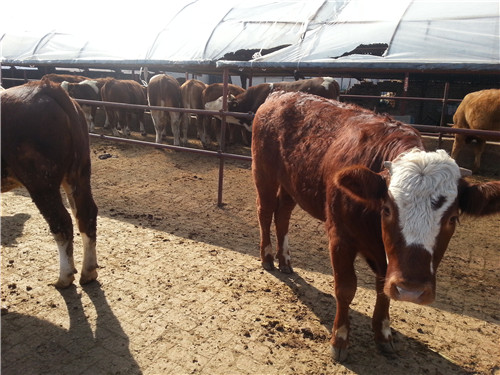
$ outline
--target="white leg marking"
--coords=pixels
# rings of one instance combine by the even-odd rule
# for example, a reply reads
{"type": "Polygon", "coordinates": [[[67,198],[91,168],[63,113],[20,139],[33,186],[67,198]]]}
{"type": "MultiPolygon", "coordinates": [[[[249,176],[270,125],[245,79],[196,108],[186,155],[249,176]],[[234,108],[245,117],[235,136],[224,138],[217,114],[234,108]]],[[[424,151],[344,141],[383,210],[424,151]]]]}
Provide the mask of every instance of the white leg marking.
{"type": "Polygon", "coordinates": [[[348,330],[346,326],[342,326],[336,330],[335,335],[336,338],[344,340],[347,340],[348,336],[348,330]]]}
{"type": "Polygon", "coordinates": [[[272,256],[273,254],[272,247],[271,245],[267,245],[264,250],[264,252],[265,256],[270,255],[272,256]]]}
{"type": "Polygon", "coordinates": [[[82,270],[88,270],[89,268],[93,268],[97,265],[96,248],[96,241],[88,237],[85,233],[81,233],[83,244],[84,254],[83,259],[83,263],[82,270]]]}
{"type": "Polygon", "coordinates": [[[289,264],[291,260],[291,251],[289,245],[289,238],[287,233],[284,237],[283,244],[283,255],[285,259],[289,264]]]}
{"type": "Polygon", "coordinates": [[[59,253],[60,267],[60,273],[59,280],[64,282],[68,284],[72,282],[71,275],[75,273],[74,260],[72,256],[68,256],[67,251],[68,247],[71,246],[72,241],[68,240],[61,240],[58,235],[54,235],[58,248],[59,253]]]}
{"type": "Polygon", "coordinates": [[[386,339],[389,339],[391,336],[392,335],[390,326],[390,322],[388,319],[384,319],[382,323],[382,332],[381,332],[386,339]]]}

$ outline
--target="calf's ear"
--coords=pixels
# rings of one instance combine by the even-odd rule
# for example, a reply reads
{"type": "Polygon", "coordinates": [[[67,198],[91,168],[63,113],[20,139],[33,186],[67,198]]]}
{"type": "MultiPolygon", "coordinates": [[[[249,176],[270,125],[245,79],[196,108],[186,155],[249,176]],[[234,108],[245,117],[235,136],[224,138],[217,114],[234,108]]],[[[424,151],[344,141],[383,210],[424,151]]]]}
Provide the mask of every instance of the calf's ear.
{"type": "Polygon", "coordinates": [[[338,187],[352,198],[356,200],[372,206],[387,196],[387,186],[385,178],[381,175],[376,173],[365,167],[361,166],[354,166],[343,169],[336,174],[335,181],[338,187]]]}
{"type": "Polygon", "coordinates": [[[460,210],[465,214],[473,216],[483,216],[496,213],[500,213],[500,181],[496,181],[477,184],[472,184],[462,179],[459,184],[458,199],[460,210]]]}

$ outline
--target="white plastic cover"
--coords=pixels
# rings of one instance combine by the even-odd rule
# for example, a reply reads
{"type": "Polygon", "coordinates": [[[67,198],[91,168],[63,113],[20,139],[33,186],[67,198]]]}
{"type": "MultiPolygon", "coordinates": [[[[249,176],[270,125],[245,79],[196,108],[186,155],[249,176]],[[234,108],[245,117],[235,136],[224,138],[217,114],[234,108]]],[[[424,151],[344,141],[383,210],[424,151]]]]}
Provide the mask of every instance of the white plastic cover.
{"type": "Polygon", "coordinates": [[[239,50],[256,50],[254,62],[288,63],[352,61],[377,62],[412,62],[486,64],[498,67],[500,63],[500,17],[498,0],[251,0],[186,0],[127,3],[97,0],[73,3],[61,0],[34,1],[27,4],[10,1],[2,3],[2,19],[0,25],[0,48],[2,62],[12,64],[60,63],[78,65],[135,63],[139,65],[179,62],[205,63],[213,62],[239,50]],[[379,56],[359,53],[348,54],[358,47],[377,45],[379,56]],[[277,51],[260,57],[258,51],[288,45],[277,51]]]}

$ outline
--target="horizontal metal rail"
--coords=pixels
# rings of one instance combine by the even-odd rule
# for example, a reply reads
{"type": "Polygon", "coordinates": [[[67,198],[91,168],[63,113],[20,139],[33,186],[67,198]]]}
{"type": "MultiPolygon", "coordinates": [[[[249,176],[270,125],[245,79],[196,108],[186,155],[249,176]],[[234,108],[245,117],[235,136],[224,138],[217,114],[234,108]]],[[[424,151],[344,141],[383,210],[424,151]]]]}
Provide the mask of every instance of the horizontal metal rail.
{"type": "Polygon", "coordinates": [[[197,109],[190,109],[175,107],[152,106],[146,105],[141,105],[125,103],[111,102],[100,101],[79,99],[75,99],[79,104],[110,107],[128,109],[133,109],[156,110],[172,112],[189,113],[213,116],[222,116],[223,114],[227,117],[236,117],[250,119],[254,118],[252,113],[233,112],[215,111],[197,109]]]}
{"type": "MultiPolygon", "coordinates": [[[[76,99],[77,103],[98,106],[104,106],[128,109],[135,109],[154,110],[178,112],[191,113],[204,115],[234,117],[248,119],[252,119],[255,115],[252,113],[230,112],[224,112],[223,110],[217,111],[171,107],[152,106],[146,105],[136,105],[125,103],[110,102],[76,99]]],[[[437,126],[414,124],[408,124],[420,131],[435,133],[456,134],[465,134],[473,136],[481,136],[491,138],[500,138],[500,131],[495,131],[468,129],[457,128],[441,126],[437,126]]],[[[184,150],[191,148],[181,147],[176,148],[184,150]]],[[[122,138],[114,137],[109,137],[117,140],[122,138]]],[[[374,96],[374,98],[385,98],[387,97],[382,97],[374,96]]],[[[441,101],[444,99],[439,99],[435,98],[436,101],[441,101]]],[[[419,100],[423,98],[415,98],[419,100]]]]}
{"type": "Polygon", "coordinates": [[[249,156],[242,155],[220,152],[222,151],[213,151],[193,148],[177,146],[137,140],[133,139],[110,136],[94,133],[89,133],[89,137],[131,144],[154,147],[155,148],[168,149],[176,151],[182,151],[199,154],[211,156],[221,158],[225,158],[246,161],[250,161],[253,159],[249,156]]]}
{"type": "Polygon", "coordinates": [[[462,99],[428,98],[420,97],[413,97],[391,96],[366,95],[343,94],[339,94],[340,98],[346,98],[357,99],[355,98],[364,99],[369,99],[392,100],[400,100],[421,101],[425,101],[444,102],[442,101],[451,102],[461,102],[462,99]]]}

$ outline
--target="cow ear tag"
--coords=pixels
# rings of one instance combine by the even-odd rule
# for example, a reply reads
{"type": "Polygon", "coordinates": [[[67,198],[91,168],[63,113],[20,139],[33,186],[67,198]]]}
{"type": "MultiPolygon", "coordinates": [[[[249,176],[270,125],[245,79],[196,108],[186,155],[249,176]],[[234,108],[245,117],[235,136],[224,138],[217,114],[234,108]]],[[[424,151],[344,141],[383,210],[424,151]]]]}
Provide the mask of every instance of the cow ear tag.
{"type": "Polygon", "coordinates": [[[472,171],[468,169],[460,167],[459,166],[461,177],[467,177],[472,175],[472,171]]]}
{"type": "Polygon", "coordinates": [[[392,162],[388,161],[385,161],[383,164],[384,168],[385,168],[390,172],[388,173],[392,174],[392,162]]]}

